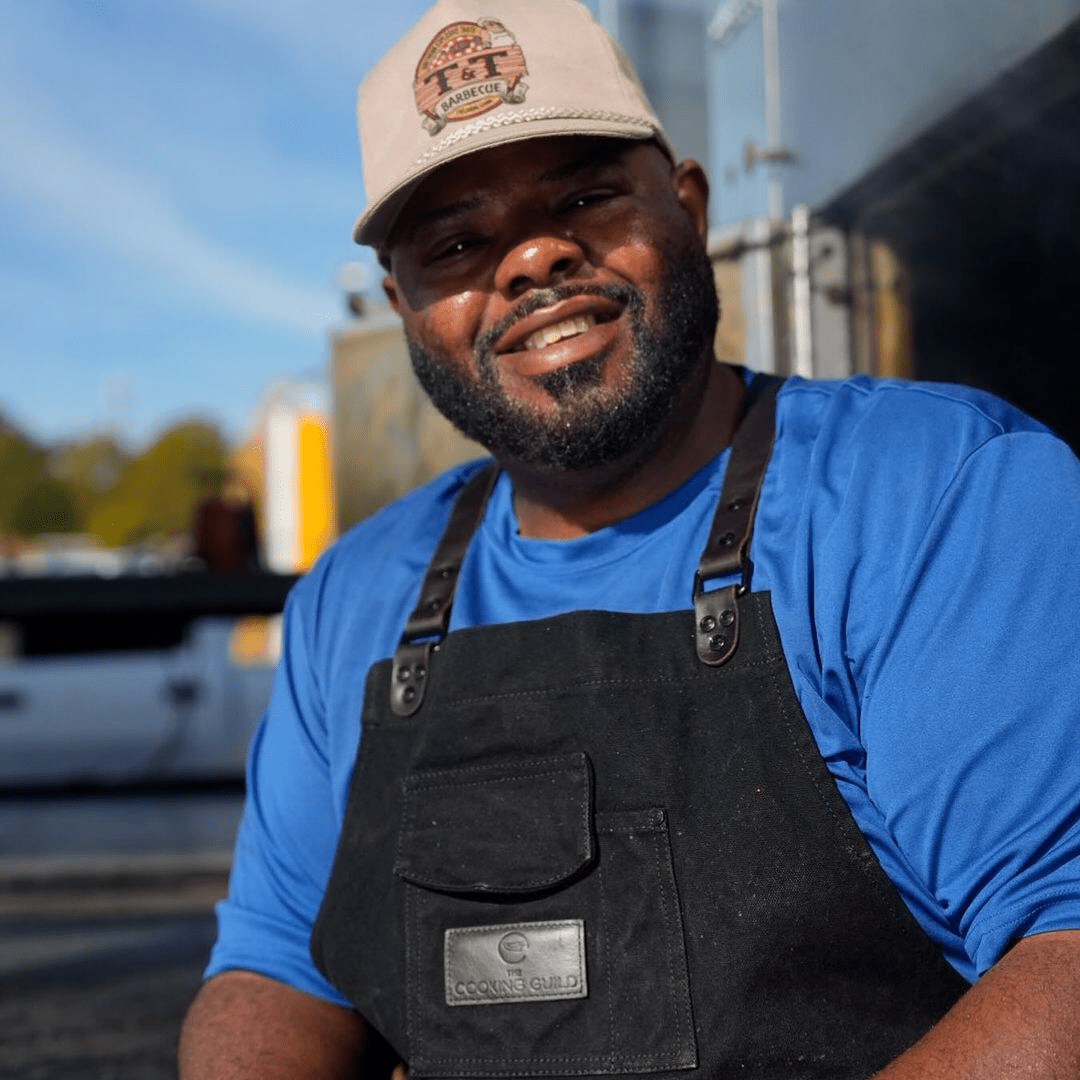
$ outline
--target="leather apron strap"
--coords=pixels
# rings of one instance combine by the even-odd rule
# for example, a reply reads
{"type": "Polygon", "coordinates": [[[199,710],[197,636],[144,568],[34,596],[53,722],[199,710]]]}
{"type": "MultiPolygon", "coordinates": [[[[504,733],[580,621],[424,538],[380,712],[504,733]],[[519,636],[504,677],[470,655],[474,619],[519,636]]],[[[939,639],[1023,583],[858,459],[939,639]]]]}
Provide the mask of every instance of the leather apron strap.
{"type": "MultiPolygon", "coordinates": [[[[775,398],[784,380],[776,376],[759,374],[753,379],[744,399],[742,418],[735,433],[720,499],[694,581],[693,595],[698,656],[711,667],[725,663],[736,650],[739,634],[738,598],[749,590],[751,571],[749,552],[755,513],[774,438],[775,398]],[[708,592],[703,588],[706,581],[741,571],[739,583],[708,592]]],[[[423,702],[431,654],[445,637],[460,570],[469,542],[480,524],[499,470],[494,462],[474,473],[458,495],[450,518],[425,575],[419,599],[406,624],[394,657],[390,702],[393,713],[401,718],[414,715],[423,702]]]]}
{"type": "Polygon", "coordinates": [[[406,717],[415,714],[423,702],[431,653],[445,637],[462,562],[471,539],[479,525],[499,471],[498,466],[493,462],[475,473],[467,482],[457,497],[450,518],[426,572],[417,604],[408,619],[394,657],[390,702],[395,716],[406,717]]]}
{"type": "Polygon", "coordinates": [[[743,409],[743,417],[733,437],[731,454],[709,536],[695,575],[693,594],[698,658],[710,666],[720,666],[729,659],[737,647],[739,635],[739,597],[749,591],[752,568],[749,553],[754,521],[765,472],[771,455],[775,433],[775,400],[784,380],[779,376],[757,375],[748,390],[743,409]],[[715,590],[705,592],[704,585],[707,580],[728,576],[741,572],[740,582],[715,590]]]}

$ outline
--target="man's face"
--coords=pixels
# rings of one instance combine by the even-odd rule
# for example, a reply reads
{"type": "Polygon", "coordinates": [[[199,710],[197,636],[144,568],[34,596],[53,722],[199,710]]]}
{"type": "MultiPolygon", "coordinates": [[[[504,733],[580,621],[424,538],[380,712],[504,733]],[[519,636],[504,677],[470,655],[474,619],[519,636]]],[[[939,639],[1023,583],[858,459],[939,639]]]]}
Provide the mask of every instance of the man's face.
{"type": "Polygon", "coordinates": [[[387,247],[391,272],[385,283],[390,299],[403,318],[414,369],[433,402],[451,421],[503,461],[575,470],[614,462],[660,438],[667,418],[690,380],[709,363],[717,313],[712,273],[703,246],[706,188],[700,170],[690,164],[674,169],[656,146],[613,139],[572,137],[533,140],[480,152],[444,166],[419,188],[399,219],[387,247]]]}

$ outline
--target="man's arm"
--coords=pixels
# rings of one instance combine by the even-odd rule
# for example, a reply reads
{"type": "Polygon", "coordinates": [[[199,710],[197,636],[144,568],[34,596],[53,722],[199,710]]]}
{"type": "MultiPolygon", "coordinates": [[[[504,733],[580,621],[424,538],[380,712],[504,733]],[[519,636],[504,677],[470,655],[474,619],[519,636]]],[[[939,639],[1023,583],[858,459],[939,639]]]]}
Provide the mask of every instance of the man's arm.
{"type": "Polygon", "coordinates": [[[179,1067],[181,1080],[290,1080],[350,1078],[361,1076],[360,1065],[368,1039],[366,1024],[355,1012],[258,974],[242,971],[228,971],[206,981],[191,1005],[180,1036],[179,1067]]]}
{"type": "Polygon", "coordinates": [[[1080,1075],[1080,929],[1038,934],[1020,941],[980,979],[932,1030],[876,1076],[873,1080],[1014,1080],[1020,1076],[1034,1080],[1076,1080],[1080,1075]]]}

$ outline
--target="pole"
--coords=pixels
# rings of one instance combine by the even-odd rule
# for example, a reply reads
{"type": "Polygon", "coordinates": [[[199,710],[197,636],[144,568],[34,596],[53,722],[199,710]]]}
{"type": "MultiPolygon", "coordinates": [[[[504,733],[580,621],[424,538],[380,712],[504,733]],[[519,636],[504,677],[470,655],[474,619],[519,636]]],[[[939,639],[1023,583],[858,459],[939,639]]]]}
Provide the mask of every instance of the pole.
{"type": "MultiPolygon", "coordinates": [[[[780,101],[780,74],[778,8],[778,0],[762,0],[763,51],[765,87],[766,152],[778,150],[782,145],[780,101]]],[[[770,162],[768,184],[768,214],[774,221],[784,216],[782,182],[778,165],[770,162]]]]}
{"type": "Polygon", "coordinates": [[[793,310],[793,373],[808,379],[813,377],[813,343],[811,277],[809,228],[810,216],[808,207],[803,203],[793,207],[791,218],[792,228],[792,260],[793,282],[792,306],[793,310]]]}

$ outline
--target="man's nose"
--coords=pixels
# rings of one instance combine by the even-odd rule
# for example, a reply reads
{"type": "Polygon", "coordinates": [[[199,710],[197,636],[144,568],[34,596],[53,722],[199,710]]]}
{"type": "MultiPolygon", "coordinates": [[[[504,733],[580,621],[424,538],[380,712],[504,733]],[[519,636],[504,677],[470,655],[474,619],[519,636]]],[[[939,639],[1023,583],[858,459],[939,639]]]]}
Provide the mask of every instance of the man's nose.
{"type": "Polygon", "coordinates": [[[496,271],[495,288],[509,298],[518,297],[530,289],[549,287],[573,275],[585,261],[585,253],[574,239],[545,233],[522,241],[505,254],[496,271]]]}

